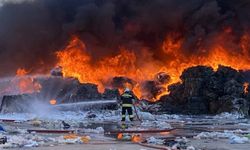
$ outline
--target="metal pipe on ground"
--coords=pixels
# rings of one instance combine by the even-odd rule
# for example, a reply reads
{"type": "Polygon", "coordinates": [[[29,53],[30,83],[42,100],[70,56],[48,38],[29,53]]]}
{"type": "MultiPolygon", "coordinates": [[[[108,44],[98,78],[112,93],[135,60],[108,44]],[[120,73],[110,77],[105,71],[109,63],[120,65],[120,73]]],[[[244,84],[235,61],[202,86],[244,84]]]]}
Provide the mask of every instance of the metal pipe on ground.
{"type": "Polygon", "coordinates": [[[119,130],[115,131],[108,131],[104,133],[106,134],[111,134],[126,133],[157,133],[166,132],[170,132],[174,130],[175,130],[175,128],[173,129],[163,129],[149,130],[121,130],[117,131],[119,130]]]}
{"type": "Polygon", "coordinates": [[[69,133],[73,133],[76,131],[72,130],[53,130],[39,129],[28,129],[27,132],[29,133],[33,132],[40,133],[52,133],[56,134],[69,133]]]}

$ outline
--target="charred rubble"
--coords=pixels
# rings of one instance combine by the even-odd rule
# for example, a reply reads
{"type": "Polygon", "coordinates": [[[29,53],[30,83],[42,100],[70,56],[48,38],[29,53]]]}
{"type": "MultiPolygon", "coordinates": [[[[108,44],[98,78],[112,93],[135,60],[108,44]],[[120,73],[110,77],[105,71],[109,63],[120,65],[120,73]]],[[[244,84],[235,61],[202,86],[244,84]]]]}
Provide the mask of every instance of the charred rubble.
{"type": "MultiPolygon", "coordinates": [[[[101,100],[105,101],[106,100],[115,100],[119,99],[119,91],[115,89],[106,89],[102,95],[98,90],[97,85],[90,83],[80,83],[77,79],[73,78],[66,78],[51,76],[52,77],[39,78],[35,79],[41,84],[42,89],[38,92],[29,94],[11,95],[7,95],[3,96],[0,109],[1,113],[14,112],[28,112],[33,110],[33,108],[37,107],[41,104],[49,104],[50,99],[55,99],[57,102],[57,104],[65,104],[83,102],[87,102],[101,100]]],[[[92,109],[117,109],[117,103],[107,103],[107,106],[97,106],[99,104],[97,103],[95,108],[92,109]]],[[[89,108],[90,109],[93,107],[89,108]]]]}
{"type": "Polygon", "coordinates": [[[141,87],[142,97],[140,98],[145,99],[156,99],[158,95],[159,95],[166,91],[167,90],[164,85],[168,83],[171,79],[171,78],[167,73],[163,72],[160,72],[156,74],[153,80],[147,80],[142,83],[141,87]]]}
{"type": "MultiPolygon", "coordinates": [[[[216,72],[213,68],[206,66],[196,66],[185,69],[180,77],[181,82],[173,84],[168,87],[169,93],[170,94],[162,96],[157,102],[151,102],[143,99],[140,106],[143,110],[157,113],[194,114],[216,114],[224,112],[238,112],[245,115],[249,114],[250,95],[248,91],[248,87],[244,87],[245,83],[249,83],[250,75],[249,71],[238,71],[230,67],[223,66],[219,66],[216,72]]],[[[38,93],[4,96],[1,105],[1,112],[22,112],[26,111],[28,106],[35,101],[40,102],[44,102],[48,104],[50,99],[56,99],[58,104],[66,104],[73,103],[94,101],[99,102],[96,100],[115,100],[119,104],[119,97],[120,97],[118,89],[123,88],[124,84],[129,83],[133,86],[136,84],[135,81],[125,77],[115,77],[111,79],[109,85],[112,88],[106,89],[102,94],[98,90],[97,85],[90,83],[80,83],[76,78],[65,78],[56,75],[49,77],[39,78],[35,79],[40,83],[42,88],[38,93]]],[[[144,93],[150,93],[151,95],[146,97],[154,97],[162,91],[166,90],[162,85],[170,81],[170,76],[162,72],[156,75],[154,80],[150,81],[144,81],[144,93]]],[[[118,105],[111,104],[106,107],[96,107],[99,108],[118,109],[118,105]]]]}
{"type": "Polygon", "coordinates": [[[195,114],[216,114],[224,112],[238,112],[248,116],[249,106],[249,96],[250,94],[246,91],[244,91],[244,83],[247,82],[247,78],[246,73],[242,71],[238,71],[230,67],[223,66],[219,66],[215,72],[211,67],[203,66],[196,66],[184,70],[180,78],[181,82],[173,84],[168,87],[170,94],[161,97],[159,102],[160,106],[160,111],[170,113],[195,114]]]}

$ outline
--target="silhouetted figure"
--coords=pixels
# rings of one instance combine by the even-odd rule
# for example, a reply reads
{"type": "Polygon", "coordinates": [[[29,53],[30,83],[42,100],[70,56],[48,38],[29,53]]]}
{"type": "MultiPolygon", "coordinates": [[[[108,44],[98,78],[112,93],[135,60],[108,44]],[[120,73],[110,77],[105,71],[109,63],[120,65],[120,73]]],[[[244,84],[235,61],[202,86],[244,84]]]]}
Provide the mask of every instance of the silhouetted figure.
{"type": "Polygon", "coordinates": [[[64,129],[69,129],[70,127],[71,126],[67,123],[63,121],[62,120],[63,128],[64,129]]]}

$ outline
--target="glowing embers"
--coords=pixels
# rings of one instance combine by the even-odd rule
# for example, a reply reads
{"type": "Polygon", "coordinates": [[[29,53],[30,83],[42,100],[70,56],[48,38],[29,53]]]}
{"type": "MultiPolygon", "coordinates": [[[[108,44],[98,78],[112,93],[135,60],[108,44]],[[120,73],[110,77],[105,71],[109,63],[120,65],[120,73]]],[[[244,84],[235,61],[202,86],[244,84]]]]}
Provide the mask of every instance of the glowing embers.
{"type": "Polygon", "coordinates": [[[131,141],[135,143],[142,142],[142,139],[140,134],[136,134],[131,136],[131,141]]]}
{"type": "Polygon", "coordinates": [[[130,134],[132,135],[125,133],[118,133],[117,136],[118,141],[119,140],[123,140],[130,141],[135,143],[142,142],[142,138],[140,134],[130,134]]]}
{"type": "Polygon", "coordinates": [[[48,102],[52,105],[56,105],[57,104],[57,100],[53,99],[52,99],[48,102]]]}
{"type": "Polygon", "coordinates": [[[249,91],[248,92],[249,88],[249,83],[247,82],[246,81],[243,85],[244,89],[244,93],[247,94],[249,91]]]}
{"type": "Polygon", "coordinates": [[[18,68],[16,72],[16,76],[23,76],[28,74],[28,70],[27,72],[26,70],[22,68],[18,68]]]}
{"type": "Polygon", "coordinates": [[[118,140],[122,140],[123,136],[123,134],[122,133],[118,133],[117,138],[118,140]]]}

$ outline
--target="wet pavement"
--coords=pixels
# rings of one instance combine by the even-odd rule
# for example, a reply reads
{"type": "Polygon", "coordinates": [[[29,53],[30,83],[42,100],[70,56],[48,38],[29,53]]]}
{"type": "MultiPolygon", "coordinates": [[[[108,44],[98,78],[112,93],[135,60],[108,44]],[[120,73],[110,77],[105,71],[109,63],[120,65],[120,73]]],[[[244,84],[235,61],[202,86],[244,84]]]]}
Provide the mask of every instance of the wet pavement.
{"type": "MultiPolygon", "coordinates": [[[[205,139],[194,138],[199,134],[204,132],[211,133],[215,132],[222,133],[228,132],[242,137],[250,133],[250,120],[243,118],[218,117],[210,116],[180,116],[171,118],[171,116],[167,118],[162,116],[155,116],[158,118],[158,122],[150,121],[145,122],[149,122],[149,126],[142,126],[146,123],[135,122],[134,124],[129,124],[128,130],[160,130],[154,124],[160,123],[164,122],[170,124],[172,128],[171,131],[166,132],[148,133],[139,133],[142,142],[147,142],[147,139],[151,137],[155,137],[164,141],[163,145],[160,146],[172,145],[175,143],[175,139],[179,137],[183,137],[187,138],[188,144],[200,149],[246,149],[247,146],[250,146],[248,142],[241,144],[231,144],[229,138],[211,137],[205,139]]],[[[96,121],[91,119],[87,121],[68,122],[72,125],[71,129],[73,129],[78,136],[90,136],[91,138],[90,143],[84,143],[80,144],[77,142],[72,145],[67,145],[67,143],[61,143],[56,140],[60,139],[57,137],[62,137],[66,134],[31,133],[22,133],[29,129],[50,129],[48,130],[57,129],[61,129],[60,120],[49,121],[47,120],[41,120],[41,124],[37,126],[30,121],[10,122],[2,122],[1,124],[7,128],[11,129],[8,133],[9,137],[18,135],[30,138],[29,136],[36,136],[45,141],[39,148],[31,148],[41,150],[46,149],[66,149],[66,147],[73,149],[79,149],[83,146],[82,144],[90,149],[97,149],[101,147],[104,149],[109,149],[113,147],[115,149],[123,149],[122,146],[124,146],[124,149],[134,147],[133,149],[142,149],[142,146],[134,144],[130,141],[123,141],[117,140],[117,134],[107,134],[112,131],[117,131],[121,130],[121,123],[114,120],[112,121],[96,121]],[[94,143],[103,143],[99,145],[99,146],[94,143]],[[60,146],[66,144],[66,146],[60,146]],[[99,128],[102,130],[97,130],[99,128]],[[54,140],[47,140],[52,139],[54,140]]],[[[161,127],[164,129],[164,126],[161,127]]]]}

